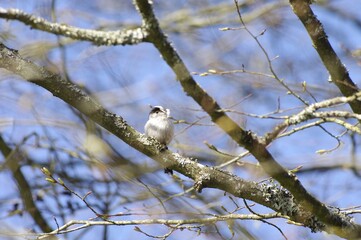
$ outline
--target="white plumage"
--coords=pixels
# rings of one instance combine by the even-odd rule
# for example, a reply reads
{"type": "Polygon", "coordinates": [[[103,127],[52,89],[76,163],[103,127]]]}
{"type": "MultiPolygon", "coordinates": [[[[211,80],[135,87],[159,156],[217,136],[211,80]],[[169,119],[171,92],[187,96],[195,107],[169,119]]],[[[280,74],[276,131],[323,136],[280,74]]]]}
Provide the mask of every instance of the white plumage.
{"type": "Polygon", "coordinates": [[[145,132],[146,136],[152,137],[154,138],[166,146],[171,142],[174,134],[174,127],[172,122],[170,118],[170,111],[169,109],[165,109],[161,106],[157,106],[153,107],[149,114],[149,119],[146,124],[145,127],[145,132]]]}

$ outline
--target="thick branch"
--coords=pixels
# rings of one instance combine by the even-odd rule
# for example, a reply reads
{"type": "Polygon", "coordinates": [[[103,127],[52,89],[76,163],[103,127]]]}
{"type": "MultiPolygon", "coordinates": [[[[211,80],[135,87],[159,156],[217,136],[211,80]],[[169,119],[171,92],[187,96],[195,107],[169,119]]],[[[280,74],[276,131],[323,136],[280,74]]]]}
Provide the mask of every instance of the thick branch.
{"type": "Polygon", "coordinates": [[[148,40],[153,43],[161,54],[163,58],[172,69],[176,75],[186,94],[190,96],[208,113],[212,120],[232,138],[236,142],[241,146],[247,149],[260,163],[264,170],[284,187],[288,189],[302,206],[313,214],[329,227],[328,231],[335,233],[341,236],[361,236],[361,226],[357,226],[357,232],[350,224],[348,228],[345,227],[342,219],[331,212],[328,208],[309,193],[307,191],[295,175],[288,172],[277,162],[266,148],[266,144],[261,141],[250,133],[243,129],[223,112],[217,102],[203,89],[199,86],[193,78],[183,62],[165,35],[160,28],[158,21],[155,16],[150,3],[148,0],[135,0],[136,5],[143,18],[144,23],[143,27],[147,29],[149,33],[148,40]]]}
{"type": "Polygon", "coordinates": [[[0,18],[9,19],[15,19],[24,23],[32,28],[47,32],[72,38],[72,39],[79,40],[90,41],[97,45],[133,45],[142,42],[144,42],[147,34],[143,28],[139,28],[131,29],[120,31],[101,31],[84,29],[70,26],[66,24],[52,23],[42,18],[31,15],[17,9],[6,9],[0,8],[0,18]]]}
{"type": "MultiPolygon", "coordinates": [[[[290,0],[290,3],[294,12],[300,20],[305,27],[312,41],[312,42],[324,65],[327,69],[330,75],[332,82],[336,84],[336,85],[344,96],[350,96],[358,92],[359,90],[355,83],[352,81],[346,68],[342,63],[332,47],[321,23],[317,18],[310,7],[311,1],[307,0],[290,0]]],[[[359,100],[355,102],[351,102],[349,103],[352,109],[355,113],[361,114],[361,105],[359,100]]]]}
{"type": "MultiPolygon", "coordinates": [[[[195,180],[195,184],[199,191],[203,188],[215,188],[229,193],[237,197],[249,199],[289,217],[292,221],[301,223],[315,231],[324,229],[324,225],[316,219],[307,211],[295,201],[292,195],[286,190],[272,183],[265,183],[260,185],[253,182],[246,181],[228,172],[202,165],[191,159],[183,157],[181,155],[167,151],[159,152],[157,143],[153,140],[147,138],[127,124],[121,117],[109,112],[97,103],[77,86],[46,70],[29,61],[25,60],[14,50],[8,49],[4,45],[0,45],[0,67],[8,70],[46,89],[81,112],[119,138],[131,146],[165,166],[173,169],[190,178],[195,180]]],[[[348,219],[344,219],[343,225],[351,224],[348,219]]],[[[342,215],[338,215],[337,219],[342,219],[342,215]]]]}

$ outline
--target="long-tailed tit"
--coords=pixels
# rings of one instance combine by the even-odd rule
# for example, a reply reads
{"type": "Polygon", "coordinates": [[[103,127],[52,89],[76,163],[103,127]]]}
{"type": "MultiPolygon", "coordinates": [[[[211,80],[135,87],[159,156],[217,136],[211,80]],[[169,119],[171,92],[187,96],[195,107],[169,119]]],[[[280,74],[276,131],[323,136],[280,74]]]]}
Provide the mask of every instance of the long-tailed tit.
{"type": "MultiPolygon", "coordinates": [[[[167,149],[167,145],[171,142],[174,134],[174,127],[172,122],[170,119],[170,111],[169,109],[165,109],[161,106],[154,106],[150,112],[149,115],[149,119],[145,125],[145,132],[146,136],[152,137],[154,138],[164,145],[163,149],[167,149]]],[[[163,172],[173,174],[172,170],[168,168],[165,168],[163,172]]]]}
{"type": "Polygon", "coordinates": [[[170,119],[170,111],[169,109],[165,109],[161,106],[154,106],[150,112],[149,115],[149,119],[145,125],[145,132],[146,136],[152,137],[159,141],[161,143],[165,145],[165,147],[170,143],[173,137],[174,133],[174,127],[172,122],[170,119]]]}

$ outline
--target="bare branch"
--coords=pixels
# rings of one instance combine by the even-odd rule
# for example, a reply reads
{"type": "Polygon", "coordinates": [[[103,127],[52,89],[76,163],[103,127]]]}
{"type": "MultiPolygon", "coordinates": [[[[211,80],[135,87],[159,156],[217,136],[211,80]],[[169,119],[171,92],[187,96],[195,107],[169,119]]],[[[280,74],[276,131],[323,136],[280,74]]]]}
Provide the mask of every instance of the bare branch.
{"type": "MultiPolygon", "coordinates": [[[[124,121],[121,117],[111,113],[97,103],[77,86],[46,70],[29,61],[25,60],[14,50],[8,49],[4,45],[0,45],[0,68],[4,68],[23,77],[23,78],[44,88],[74,107],[94,121],[131,146],[165,166],[179,172],[195,181],[195,188],[200,191],[204,188],[216,188],[227,192],[237,197],[248,199],[270,208],[285,216],[288,216],[292,221],[297,222],[309,227],[314,231],[324,230],[324,225],[315,218],[303,204],[299,205],[291,194],[285,189],[271,182],[258,184],[254,182],[246,181],[226,171],[211,167],[207,167],[197,162],[193,159],[183,157],[179,154],[170,152],[169,150],[160,152],[159,150],[162,146],[154,140],[148,139],[142,134],[136,131],[124,121]]],[[[352,227],[357,230],[358,225],[351,223],[349,219],[335,213],[329,212],[330,216],[338,220],[336,223],[352,227]]]]}
{"type": "MultiPolygon", "coordinates": [[[[161,29],[152,9],[151,3],[147,0],[135,0],[136,5],[143,18],[144,26],[149,32],[149,41],[152,42],[161,54],[163,58],[172,69],[176,75],[186,94],[190,96],[202,107],[204,111],[208,113],[213,121],[222,129],[236,142],[248,150],[260,163],[266,172],[280,183],[284,187],[290,191],[299,203],[306,209],[314,214],[329,227],[328,231],[333,232],[341,236],[361,236],[361,226],[357,227],[357,231],[350,225],[347,227],[341,227],[340,223],[343,222],[342,218],[335,216],[328,208],[309,193],[307,191],[293,173],[286,171],[273,157],[266,147],[266,143],[262,142],[250,132],[243,129],[223,112],[220,112],[221,108],[217,102],[203,89],[196,83],[185,65],[161,29]]],[[[200,178],[202,183],[205,179],[200,178]]],[[[196,187],[199,183],[196,180],[196,187]]]]}
{"type": "Polygon", "coordinates": [[[8,9],[0,8],[0,18],[8,19],[12,19],[20,21],[32,28],[67,37],[77,40],[81,40],[88,41],[92,42],[97,45],[134,45],[146,41],[147,33],[143,28],[139,27],[134,29],[130,29],[121,31],[105,31],[91,30],[74,27],[66,24],[52,23],[42,18],[31,15],[17,9],[8,9]]]}
{"type": "MultiPolygon", "coordinates": [[[[327,69],[330,75],[332,81],[339,89],[343,95],[347,97],[353,95],[359,91],[359,90],[355,83],[351,79],[347,70],[335,52],[328,40],[328,37],[321,23],[317,18],[310,7],[311,1],[305,0],[290,0],[291,7],[296,15],[300,20],[305,27],[311,39],[313,44],[323,63],[327,69]]],[[[361,105],[359,100],[355,102],[351,102],[349,103],[351,107],[354,112],[360,114],[361,112],[361,105]]]]}
{"type": "Polygon", "coordinates": [[[62,226],[58,229],[48,233],[41,234],[37,234],[39,237],[39,239],[43,239],[49,236],[73,232],[75,231],[93,226],[118,225],[122,226],[127,225],[139,225],[162,224],[172,226],[177,228],[183,225],[196,224],[208,224],[217,222],[221,221],[234,220],[253,220],[268,219],[284,217],[278,213],[273,213],[271,214],[262,214],[262,216],[257,215],[253,214],[230,214],[224,215],[205,218],[185,219],[176,219],[172,220],[164,219],[157,219],[135,220],[129,220],[109,222],[107,221],[94,221],[78,220],[74,220],[70,221],[62,226]],[[69,229],[68,228],[75,225],[81,225],[76,227],[69,229]]]}

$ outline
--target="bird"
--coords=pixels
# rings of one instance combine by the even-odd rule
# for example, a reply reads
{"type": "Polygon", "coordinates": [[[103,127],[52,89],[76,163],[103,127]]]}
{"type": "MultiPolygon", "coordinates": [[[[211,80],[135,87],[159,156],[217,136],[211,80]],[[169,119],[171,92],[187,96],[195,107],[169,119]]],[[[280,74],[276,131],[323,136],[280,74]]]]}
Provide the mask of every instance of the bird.
{"type": "MultiPolygon", "coordinates": [[[[149,114],[149,118],[144,127],[146,137],[151,137],[163,144],[163,148],[160,150],[164,150],[168,149],[168,144],[172,141],[174,134],[174,127],[173,123],[170,118],[170,110],[166,109],[161,106],[153,106],[149,114]]],[[[168,173],[173,174],[173,170],[166,168],[164,173],[168,173]]]]}

